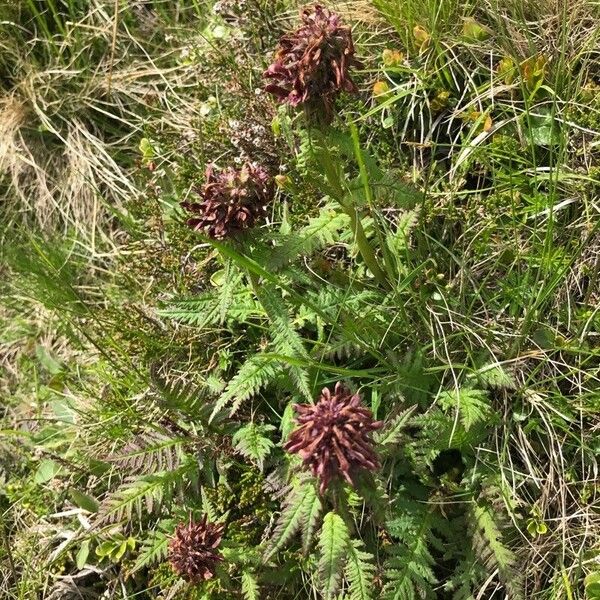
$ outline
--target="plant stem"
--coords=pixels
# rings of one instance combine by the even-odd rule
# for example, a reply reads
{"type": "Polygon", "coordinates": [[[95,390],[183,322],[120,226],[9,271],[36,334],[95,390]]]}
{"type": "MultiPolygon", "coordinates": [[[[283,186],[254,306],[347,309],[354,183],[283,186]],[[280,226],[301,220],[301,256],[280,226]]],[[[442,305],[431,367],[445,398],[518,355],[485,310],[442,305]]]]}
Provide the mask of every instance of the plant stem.
{"type": "Polygon", "coordinates": [[[347,493],[342,482],[338,479],[334,479],[330,484],[329,493],[332,508],[335,513],[342,518],[347,528],[351,538],[354,536],[356,529],[354,520],[349,509],[347,493]]]}
{"type": "Polygon", "coordinates": [[[341,178],[338,170],[332,158],[328,148],[324,145],[317,153],[327,180],[330,186],[334,196],[344,211],[350,218],[353,235],[359,251],[366,265],[373,275],[376,281],[384,287],[389,288],[389,284],[385,273],[380,266],[374,251],[366,235],[357,208],[350,202],[346,202],[344,189],[341,183],[341,178]]]}
{"type": "Polygon", "coordinates": [[[365,263],[375,278],[378,283],[385,287],[389,286],[385,273],[381,268],[373,250],[365,233],[357,209],[353,206],[339,201],[344,211],[350,218],[352,231],[360,253],[365,263]]]}

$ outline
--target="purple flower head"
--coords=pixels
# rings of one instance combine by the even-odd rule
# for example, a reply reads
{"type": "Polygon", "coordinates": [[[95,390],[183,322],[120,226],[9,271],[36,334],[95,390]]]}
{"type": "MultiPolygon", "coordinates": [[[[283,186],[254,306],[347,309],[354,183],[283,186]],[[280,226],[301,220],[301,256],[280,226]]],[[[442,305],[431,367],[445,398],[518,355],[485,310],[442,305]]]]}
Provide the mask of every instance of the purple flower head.
{"type": "Polygon", "coordinates": [[[297,427],[292,433],[283,448],[288,452],[298,454],[303,462],[320,481],[320,492],[323,493],[332,479],[341,475],[350,485],[354,485],[353,475],[357,470],[362,468],[372,471],[379,469],[379,460],[374,450],[371,433],[384,425],[381,421],[374,421],[371,411],[362,406],[359,394],[353,394],[339,381],[333,393],[328,388],[324,388],[317,403],[313,405],[309,404],[295,405],[297,427]]]}
{"type": "Polygon", "coordinates": [[[175,533],[169,544],[169,562],[176,573],[188,581],[196,583],[209,579],[214,576],[217,563],[224,560],[217,549],[221,542],[223,533],[224,525],[219,525],[207,522],[207,518],[205,514],[201,521],[197,522],[181,523],[177,526],[175,533]]]}
{"type": "Polygon", "coordinates": [[[324,123],[330,123],[333,117],[333,109],[335,100],[341,91],[356,93],[358,89],[349,74],[350,67],[362,65],[354,58],[354,48],[351,30],[348,26],[342,26],[338,15],[318,4],[311,10],[306,8],[301,11],[300,15],[303,25],[295,31],[281,37],[274,61],[263,74],[268,81],[264,89],[272,94],[281,102],[295,107],[301,105],[308,109],[308,113],[324,123]]]}
{"type": "Polygon", "coordinates": [[[248,163],[238,170],[231,167],[217,173],[213,164],[206,169],[205,183],[199,193],[201,200],[197,202],[185,202],[181,205],[193,215],[187,220],[187,224],[194,229],[202,231],[211,238],[220,239],[232,236],[253,226],[257,221],[266,216],[266,207],[273,195],[273,185],[267,171],[261,167],[248,163]]]}

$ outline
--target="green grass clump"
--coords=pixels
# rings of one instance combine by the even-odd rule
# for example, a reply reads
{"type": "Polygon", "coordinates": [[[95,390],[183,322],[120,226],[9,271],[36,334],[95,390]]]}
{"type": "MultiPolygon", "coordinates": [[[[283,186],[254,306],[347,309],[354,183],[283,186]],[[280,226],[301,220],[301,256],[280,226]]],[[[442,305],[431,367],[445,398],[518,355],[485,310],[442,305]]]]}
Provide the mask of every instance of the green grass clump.
{"type": "Polygon", "coordinates": [[[283,0],[197,0],[122,2],[103,0],[31,0],[0,6],[0,396],[0,597],[13,598],[347,599],[351,600],[600,599],[598,471],[600,398],[599,173],[598,11],[594,3],[369,1],[331,5],[351,31],[361,65],[351,71],[358,90],[337,99],[332,121],[276,104],[261,88],[280,36],[297,28],[297,3],[283,0]],[[317,481],[284,446],[296,426],[294,404],[312,404],[341,380],[382,425],[372,436],[379,468],[352,472],[352,484],[335,477],[321,495],[317,481]],[[251,161],[265,167],[273,198],[258,226],[222,240],[189,229],[181,202],[202,202],[208,165],[219,173],[251,161]],[[226,526],[212,578],[192,584],[176,574],[169,564],[169,544],[177,527],[203,517],[226,526]]]}

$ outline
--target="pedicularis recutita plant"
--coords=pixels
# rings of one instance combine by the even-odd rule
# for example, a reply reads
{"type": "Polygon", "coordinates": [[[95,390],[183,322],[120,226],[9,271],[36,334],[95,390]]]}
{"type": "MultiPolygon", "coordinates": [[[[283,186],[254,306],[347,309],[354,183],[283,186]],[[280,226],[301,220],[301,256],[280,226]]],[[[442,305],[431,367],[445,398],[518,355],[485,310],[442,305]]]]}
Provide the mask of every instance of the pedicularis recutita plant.
{"type": "MultiPolygon", "coordinates": [[[[265,89],[281,101],[295,107],[300,106],[304,108],[309,135],[314,135],[312,150],[317,168],[325,178],[327,191],[339,204],[342,209],[350,218],[354,240],[366,265],[379,285],[388,287],[387,275],[365,233],[359,212],[353,201],[347,198],[348,185],[337,161],[332,155],[330,146],[334,147],[333,138],[341,133],[330,129],[335,115],[335,101],[342,91],[355,93],[359,90],[350,75],[351,68],[362,66],[356,58],[351,29],[341,23],[340,16],[317,4],[311,9],[303,9],[300,14],[303,25],[298,29],[281,37],[274,63],[263,73],[268,82],[265,89]]],[[[350,128],[356,140],[357,159],[361,160],[356,128],[353,123],[350,128]]]]}
{"type": "MultiPolygon", "coordinates": [[[[477,427],[490,415],[483,391],[469,388],[458,393],[462,422],[432,406],[409,422],[418,405],[400,407],[406,387],[395,362],[397,353],[405,351],[413,332],[399,331],[394,322],[407,301],[403,291],[411,284],[409,272],[419,273],[428,256],[408,268],[410,231],[417,217],[401,183],[392,173],[384,173],[361,146],[358,127],[341,110],[333,128],[337,100],[342,92],[358,92],[350,72],[357,62],[350,28],[342,24],[339,16],[318,4],[300,11],[301,27],[281,37],[273,64],[264,73],[265,89],[285,105],[304,108],[304,119],[286,120],[292,154],[304,153],[306,176],[323,195],[324,210],[299,230],[283,216],[279,232],[268,226],[256,233],[250,230],[263,219],[274,194],[274,182],[296,199],[287,175],[272,179],[263,168],[252,163],[219,171],[209,165],[199,201],[182,203],[190,214],[188,225],[204,234],[219,254],[224,266],[215,289],[181,305],[180,316],[198,326],[221,326],[238,339],[252,340],[241,348],[238,368],[207,409],[209,426],[243,413],[242,404],[253,402],[248,422],[231,422],[233,451],[249,461],[263,474],[270,468],[270,485],[281,493],[282,509],[268,534],[257,546],[237,554],[229,539],[218,552],[223,528],[206,521],[179,526],[170,547],[170,559],[175,571],[193,583],[213,577],[218,562],[227,557],[229,572],[242,567],[248,591],[253,590],[262,568],[275,570],[267,578],[284,581],[293,554],[278,555],[300,530],[304,555],[316,553],[318,590],[325,600],[336,598],[342,588],[351,600],[370,600],[375,570],[381,570],[383,582],[379,587],[381,600],[411,600],[434,597],[437,581],[431,552],[454,525],[464,535],[464,510],[451,527],[428,504],[428,489],[422,482],[431,480],[432,446],[445,450],[455,441],[480,440],[477,427]],[[337,266],[336,277],[316,274],[306,260],[332,243],[350,249],[357,261],[337,266]],[[360,377],[370,408],[340,380],[332,390],[324,382],[360,377]],[[413,448],[403,429],[409,424],[420,438],[413,448]],[[398,217],[390,220],[380,217],[383,201],[398,217]],[[274,438],[280,425],[283,457],[274,438]],[[389,557],[376,567],[374,558],[389,551],[389,557]],[[346,349],[355,354],[352,363],[344,364],[346,349]],[[388,540],[386,550],[377,546],[378,535],[388,540]],[[296,473],[296,454],[307,473],[296,473]],[[284,413],[281,424],[272,416],[284,413]]],[[[487,522],[506,574],[510,572],[510,554],[497,541],[497,530],[487,522]]],[[[411,382],[428,394],[427,374],[418,366],[411,382]]],[[[460,549],[455,560],[469,573],[474,559],[460,549]]],[[[394,64],[402,61],[398,52],[387,59],[394,64]]],[[[441,379],[430,385],[441,389],[441,379]]]]}

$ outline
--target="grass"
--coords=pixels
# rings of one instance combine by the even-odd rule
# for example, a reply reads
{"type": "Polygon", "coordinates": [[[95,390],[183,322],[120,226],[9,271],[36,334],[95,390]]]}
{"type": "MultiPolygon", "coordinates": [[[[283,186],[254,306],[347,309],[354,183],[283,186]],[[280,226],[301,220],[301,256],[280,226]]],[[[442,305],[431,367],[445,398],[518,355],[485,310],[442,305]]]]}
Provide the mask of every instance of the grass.
{"type": "Polygon", "coordinates": [[[0,5],[0,177],[1,203],[0,402],[0,595],[7,598],[293,598],[318,597],[329,545],[353,536],[354,577],[337,575],[344,568],[334,547],[328,584],[350,598],[361,574],[373,577],[372,596],[378,597],[597,599],[600,595],[598,492],[600,239],[599,188],[600,88],[597,82],[598,6],[584,0],[474,3],[376,0],[332,5],[352,27],[362,66],[355,77],[361,94],[342,99],[336,137],[319,137],[302,128],[301,119],[256,91],[280,34],[295,25],[297,5],[286,1],[213,2],[197,0],[122,2],[98,0],[31,1],[0,5]],[[316,550],[303,555],[291,538],[269,541],[305,488],[280,473],[294,468],[279,448],[292,426],[290,404],[340,379],[349,380],[389,428],[398,413],[406,413],[376,488],[335,496],[318,544],[319,517],[302,525],[302,545],[316,550]],[[193,197],[211,160],[224,166],[249,157],[288,177],[257,237],[239,244],[213,243],[185,227],[178,202],[193,197]],[[227,572],[197,588],[184,585],[165,563],[166,540],[177,523],[200,511],[227,524],[227,572]],[[355,202],[383,282],[343,217],[333,223],[337,189],[342,200],[355,202]],[[408,572],[389,595],[387,552],[408,572]],[[265,567],[258,551],[269,543],[277,549],[265,567]],[[378,511],[393,511],[392,526],[379,520],[378,511]],[[402,57],[384,62],[384,49],[402,52],[402,57]],[[251,366],[263,379],[242,381],[251,366]],[[375,82],[386,82],[382,96],[372,94],[375,82]],[[319,143],[329,147],[327,171],[319,143]]]}

